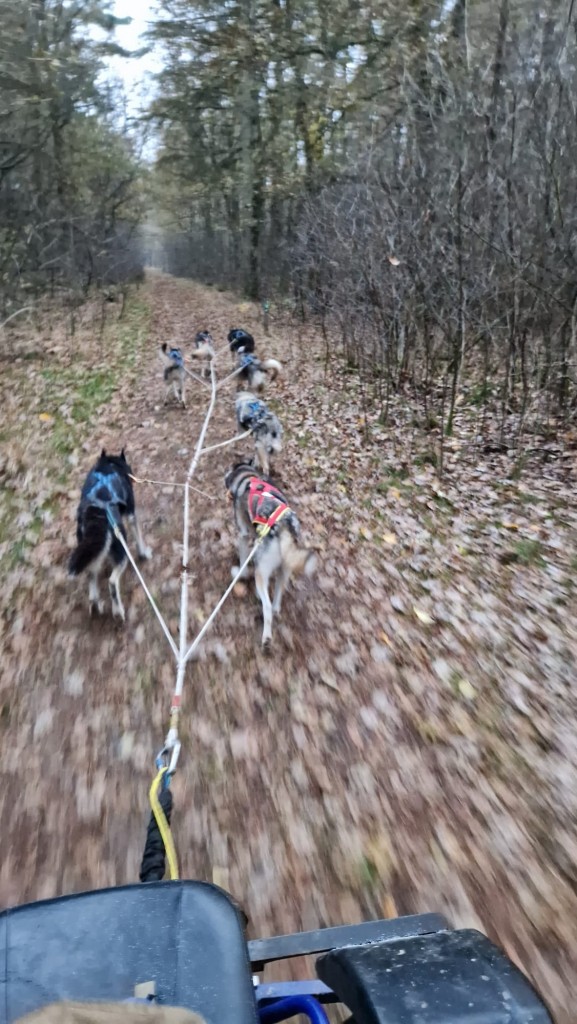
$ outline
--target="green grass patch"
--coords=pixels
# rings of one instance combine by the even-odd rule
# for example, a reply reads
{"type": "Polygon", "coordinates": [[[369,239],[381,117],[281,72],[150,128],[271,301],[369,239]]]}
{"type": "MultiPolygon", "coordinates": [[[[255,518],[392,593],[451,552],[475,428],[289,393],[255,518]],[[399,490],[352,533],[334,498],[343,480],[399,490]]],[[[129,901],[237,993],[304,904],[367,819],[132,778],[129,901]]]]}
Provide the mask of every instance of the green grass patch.
{"type": "Polygon", "coordinates": [[[484,405],[493,394],[493,389],[489,382],[484,382],[472,387],[468,397],[470,404],[477,407],[484,405]]]}
{"type": "Polygon", "coordinates": [[[429,465],[436,469],[438,468],[438,455],[433,449],[414,456],[414,465],[418,467],[423,467],[429,465]]]}
{"type": "Polygon", "coordinates": [[[541,502],[541,498],[538,496],[528,492],[522,491],[518,493],[518,498],[519,502],[523,505],[530,505],[537,504],[541,502]]]}
{"type": "Polygon", "coordinates": [[[514,546],[514,552],[519,563],[526,565],[537,565],[541,566],[545,565],[545,560],[543,556],[543,545],[538,539],[520,539],[514,546]]]}

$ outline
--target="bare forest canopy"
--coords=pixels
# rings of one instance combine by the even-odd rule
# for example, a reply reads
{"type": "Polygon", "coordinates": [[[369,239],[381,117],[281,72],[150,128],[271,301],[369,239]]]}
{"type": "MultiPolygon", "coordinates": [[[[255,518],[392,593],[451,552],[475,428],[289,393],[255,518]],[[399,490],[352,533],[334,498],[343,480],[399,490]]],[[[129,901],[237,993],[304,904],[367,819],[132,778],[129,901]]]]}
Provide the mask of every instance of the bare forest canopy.
{"type": "Polygon", "coordinates": [[[573,0],[307,0],[159,0],[148,36],[162,66],[142,124],[157,140],[153,167],[138,162],[132,137],[121,123],[119,97],[98,78],[107,54],[115,50],[112,0],[0,0],[0,298],[5,317],[22,304],[22,293],[136,277],[143,259],[175,274],[242,291],[252,299],[290,299],[301,314],[318,317],[331,345],[342,345],[350,364],[387,412],[390,395],[409,382],[422,398],[426,419],[452,429],[455,407],[465,381],[480,409],[498,411],[501,443],[514,444],[528,426],[543,433],[569,421],[577,410],[577,256],[575,232],[577,185],[577,17],[573,0]],[[108,43],[95,42],[94,25],[110,32],[108,43]],[[145,218],[147,232],[134,233],[145,218]]]}
{"type": "Polygon", "coordinates": [[[13,317],[40,293],[85,292],[94,283],[117,282],[143,273],[133,233],[141,216],[140,169],[130,141],[119,126],[112,91],[96,84],[107,56],[118,51],[111,34],[117,23],[111,13],[111,1],[69,2],[57,0],[0,0],[0,316],[13,317]],[[108,40],[98,43],[97,34],[108,40]]]}
{"type": "Polygon", "coordinates": [[[291,292],[299,305],[321,317],[332,343],[343,341],[351,364],[386,390],[410,379],[428,391],[442,379],[449,431],[464,360],[477,371],[476,395],[481,405],[494,398],[513,438],[533,412],[542,426],[553,416],[571,416],[577,401],[576,354],[577,267],[577,69],[576,14],[572,0],[412,0],[245,0],[217,3],[164,0],[152,37],[162,46],[164,68],[154,109],[163,143],[155,175],[166,227],[173,236],[166,248],[167,268],[211,282],[236,285],[255,299],[291,292]]]}

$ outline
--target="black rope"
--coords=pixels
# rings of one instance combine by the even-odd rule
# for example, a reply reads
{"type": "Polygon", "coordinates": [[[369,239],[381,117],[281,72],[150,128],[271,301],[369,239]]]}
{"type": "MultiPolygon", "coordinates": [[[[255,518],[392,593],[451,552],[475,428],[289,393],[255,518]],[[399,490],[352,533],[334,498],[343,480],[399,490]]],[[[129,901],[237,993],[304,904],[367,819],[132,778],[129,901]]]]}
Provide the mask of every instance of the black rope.
{"type": "MultiPolygon", "coordinates": [[[[166,860],[164,844],[153,814],[151,814],[148,826],[145,846],[140,869],[140,881],[144,883],[162,880],[165,874],[166,860]]],[[[160,790],[158,798],[167,820],[170,825],[173,802],[172,792],[169,787],[164,787],[160,790]]]]}

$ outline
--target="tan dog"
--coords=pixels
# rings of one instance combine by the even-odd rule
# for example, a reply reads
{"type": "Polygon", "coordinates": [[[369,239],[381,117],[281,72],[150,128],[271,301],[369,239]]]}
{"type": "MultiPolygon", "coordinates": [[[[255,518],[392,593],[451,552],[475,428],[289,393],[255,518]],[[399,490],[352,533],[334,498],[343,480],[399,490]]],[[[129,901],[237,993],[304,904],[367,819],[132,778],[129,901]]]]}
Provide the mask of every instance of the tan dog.
{"type": "Polygon", "coordinates": [[[191,358],[202,360],[201,375],[203,378],[210,377],[210,365],[215,353],[213,341],[211,334],[207,331],[197,332],[195,337],[191,354],[191,358]]]}

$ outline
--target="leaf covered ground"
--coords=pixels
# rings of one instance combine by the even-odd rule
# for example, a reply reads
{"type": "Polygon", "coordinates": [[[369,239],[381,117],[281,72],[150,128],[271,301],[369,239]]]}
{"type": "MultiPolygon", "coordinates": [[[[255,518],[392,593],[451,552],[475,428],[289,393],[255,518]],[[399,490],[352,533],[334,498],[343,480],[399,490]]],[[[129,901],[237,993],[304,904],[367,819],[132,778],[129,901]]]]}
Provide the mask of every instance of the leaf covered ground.
{"type": "MultiPolygon", "coordinates": [[[[80,484],[100,448],[126,449],[136,475],[162,481],[183,480],[204,414],[208,392],[189,381],[189,409],[165,408],[157,345],[166,340],[187,347],[196,330],[209,328],[221,343],[232,325],[254,329],[260,351],[283,360],[287,372],[267,393],[287,432],[278,472],[320,561],[316,577],[294,586],[275,632],[272,658],[259,652],[259,605],[250,588],[232,596],[189,670],[185,689],[181,769],[176,777],[174,826],[183,876],[213,879],[228,888],[248,910],[252,935],[428,910],[443,911],[455,925],[477,926],[502,943],[545,993],[561,1024],[569,1024],[577,978],[577,694],[575,454],[568,436],[558,459],[529,458],[521,468],[506,454],[486,454],[476,435],[476,412],[463,401],[446,452],[442,482],[436,475],[430,437],[415,428],[410,400],[398,398],[385,425],[364,405],[357,381],[335,357],[326,372],[323,345],[312,328],[275,324],[265,339],[254,307],[193,283],[154,274],[130,297],[120,320],[114,303],[100,332],[100,307],[84,306],[71,337],[68,322],[51,312],[36,338],[13,338],[15,356],[2,365],[0,485],[1,661],[0,698],[0,905],[137,880],[147,815],[147,791],[166,726],[174,675],[171,653],[130,570],[124,576],[126,628],[88,618],[85,580],[70,583],[65,572],[80,484]]],[[[193,497],[191,631],[203,622],[229,581],[235,538],[221,479],[240,448],[220,450],[202,460],[193,497]]],[[[144,573],[173,631],[177,632],[182,493],[165,485],[141,484],[136,491],[144,532],[155,553],[144,573]]],[[[233,384],[225,385],[209,430],[208,444],[234,436],[233,384]]],[[[219,362],[223,374],[231,368],[227,353],[219,362]]]]}

